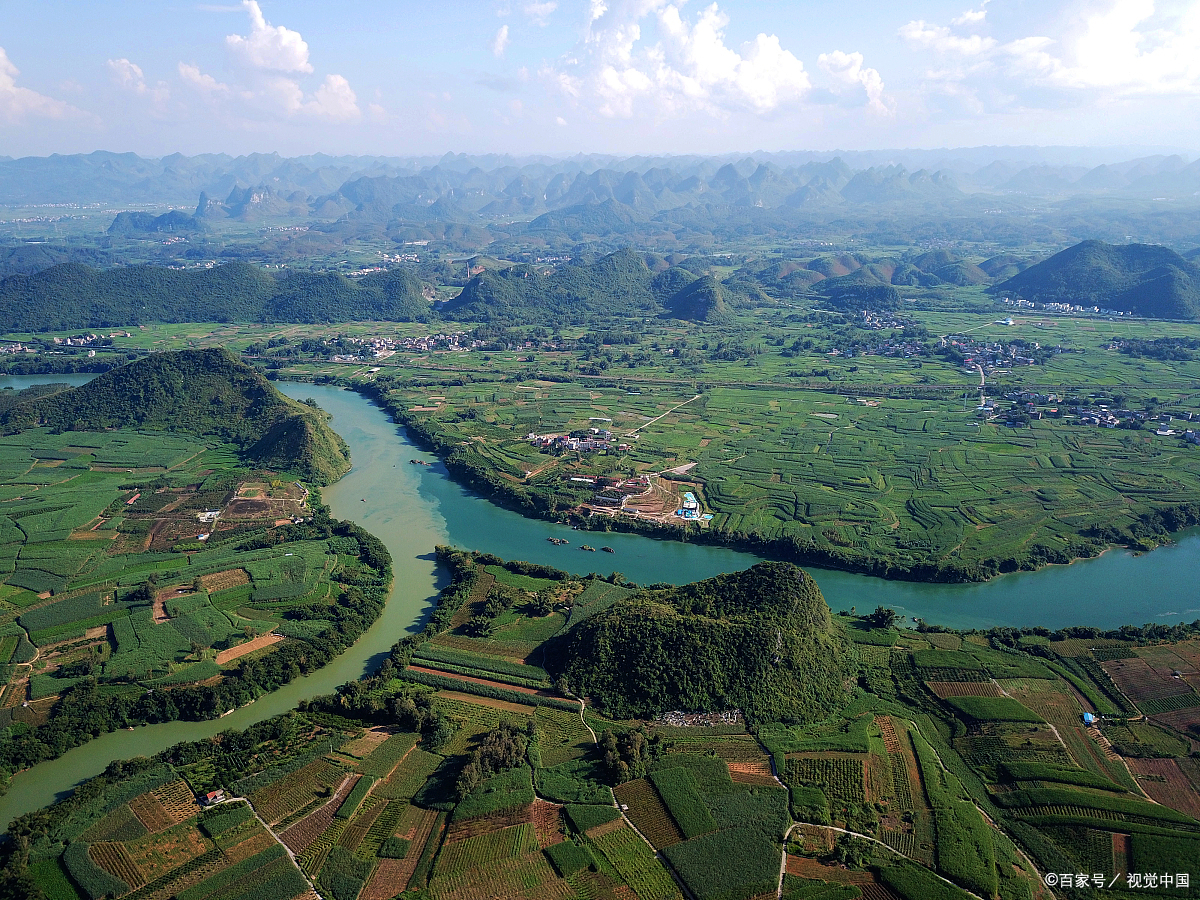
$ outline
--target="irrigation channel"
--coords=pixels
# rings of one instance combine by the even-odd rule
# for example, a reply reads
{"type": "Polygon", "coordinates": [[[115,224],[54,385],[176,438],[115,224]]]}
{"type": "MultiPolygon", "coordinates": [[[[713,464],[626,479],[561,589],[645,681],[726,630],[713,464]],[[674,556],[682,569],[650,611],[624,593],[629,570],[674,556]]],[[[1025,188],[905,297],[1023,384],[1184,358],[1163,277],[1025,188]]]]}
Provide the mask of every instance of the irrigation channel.
{"type": "MultiPolygon", "coordinates": [[[[228,729],[238,729],[293,708],[300,700],[325,694],[375,668],[393,642],[424,619],[444,579],[433,558],[433,546],[446,543],[580,572],[617,569],[633,582],[687,582],[749,567],[758,557],[724,548],[617,533],[605,534],[601,542],[615,549],[615,555],[581,553],[578,548],[589,537],[566,526],[527,518],[497,506],[455,484],[435,457],[417,448],[378,406],[352,391],[302,383],[280,383],[280,390],[296,399],[312,398],[332,415],[332,426],[349,444],[354,468],[341,481],[323,490],[323,498],[337,517],[353,520],[381,538],[393,556],[395,584],[382,616],[351,649],[326,667],[215,721],[167,723],[105,734],[55,760],[14,775],[9,791],[0,801],[0,830],[17,816],[54,801],[117,759],[156,753],[178,742],[204,738],[228,729]],[[569,545],[552,545],[547,537],[567,538],[569,545]],[[412,458],[432,465],[411,465],[412,458]]],[[[1139,556],[1116,550],[1088,562],[1001,577],[985,584],[942,585],[895,582],[830,570],[810,569],[833,609],[873,610],[877,605],[890,606],[902,614],[953,627],[1090,624],[1108,628],[1130,623],[1190,621],[1200,617],[1200,589],[1194,575],[1200,568],[1200,534],[1189,534],[1173,545],[1139,556]]],[[[0,389],[50,381],[85,382],[89,376],[30,376],[22,379],[0,378],[0,389]]]]}

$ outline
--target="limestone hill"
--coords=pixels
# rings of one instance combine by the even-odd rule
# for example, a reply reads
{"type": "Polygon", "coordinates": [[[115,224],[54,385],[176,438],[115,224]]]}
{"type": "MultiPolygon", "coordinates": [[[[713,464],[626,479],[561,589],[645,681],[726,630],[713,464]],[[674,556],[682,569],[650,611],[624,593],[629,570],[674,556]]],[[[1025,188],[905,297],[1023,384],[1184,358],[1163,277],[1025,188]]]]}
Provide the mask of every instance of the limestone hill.
{"type": "Polygon", "coordinates": [[[844,699],[845,647],[818,586],[804,571],[788,563],[765,562],[739,573],[723,575],[684,586],[640,592],[579,623],[557,641],[550,654],[572,689],[616,718],[646,717],[674,709],[711,711],[739,707],[750,721],[813,721],[829,714],[844,699]]]}
{"type": "Polygon", "coordinates": [[[333,482],[351,467],[345,443],[327,425],[321,412],[285,397],[258,371],[222,348],[158,353],[110,371],[83,386],[17,403],[0,413],[0,426],[10,433],[41,425],[59,429],[94,430],[123,427],[177,431],[218,439],[239,447],[249,464],[294,472],[319,483],[333,482]]]}

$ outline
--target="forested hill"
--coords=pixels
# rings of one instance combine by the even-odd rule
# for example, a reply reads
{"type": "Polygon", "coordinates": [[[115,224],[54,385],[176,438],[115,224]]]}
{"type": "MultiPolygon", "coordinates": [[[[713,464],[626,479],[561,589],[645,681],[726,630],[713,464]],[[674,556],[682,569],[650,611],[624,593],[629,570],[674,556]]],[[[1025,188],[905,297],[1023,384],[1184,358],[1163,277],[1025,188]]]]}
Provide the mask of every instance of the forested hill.
{"type": "Polygon", "coordinates": [[[1031,267],[1000,284],[996,290],[1037,302],[1057,302],[1127,311],[1146,316],[1171,319],[1195,319],[1200,317],[1200,268],[1166,247],[1143,244],[1114,245],[1092,240],[1075,245],[1031,267]]]}
{"type": "Polygon", "coordinates": [[[362,320],[423,321],[429,316],[429,303],[424,299],[419,278],[400,269],[374,273],[355,282],[337,273],[291,272],[278,278],[252,265],[235,262],[207,269],[177,270],[163,267],[143,266],[98,270],[78,263],[61,264],[31,275],[19,274],[0,280],[0,328],[12,331],[45,331],[126,326],[154,322],[261,322],[316,323],[362,320]]]}
{"type": "Polygon", "coordinates": [[[0,413],[0,426],[10,433],[41,424],[60,429],[97,430],[118,427],[161,429],[217,438],[239,447],[250,464],[295,473],[322,484],[335,480],[351,468],[346,445],[327,425],[321,412],[285,397],[258,371],[221,348],[158,353],[110,371],[83,386],[14,404],[0,413]]]}
{"type": "Polygon", "coordinates": [[[825,717],[844,700],[845,646],[817,584],[804,571],[788,563],[763,562],[743,572],[724,575],[680,587],[642,591],[573,626],[553,650],[556,665],[574,692],[590,698],[609,715],[618,718],[653,716],[672,709],[710,710],[740,707],[750,721],[813,721],[825,717]]]}
{"type": "Polygon", "coordinates": [[[443,306],[442,311],[447,317],[465,321],[500,322],[516,321],[543,324],[583,324],[608,316],[637,316],[674,314],[672,300],[696,276],[682,269],[669,267],[662,258],[624,248],[590,263],[575,261],[552,271],[539,267],[520,265],[498,271],[487,271],[471,279],[461,293],[443,306]]]}

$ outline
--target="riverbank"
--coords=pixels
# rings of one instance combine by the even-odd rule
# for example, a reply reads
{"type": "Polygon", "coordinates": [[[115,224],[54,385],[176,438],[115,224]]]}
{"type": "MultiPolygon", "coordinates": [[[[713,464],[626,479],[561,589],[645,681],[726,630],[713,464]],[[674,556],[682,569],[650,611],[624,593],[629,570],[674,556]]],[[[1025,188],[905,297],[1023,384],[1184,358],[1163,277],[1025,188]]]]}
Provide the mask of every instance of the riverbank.
{"type": "Polygon", "coordinates": [[[723,547],[757,556],[788,561],[798,565],[833,570],[889,580],[931,584],[985,583],[1000,576],[1093,560],[1112,548],[1144,552],[1172,543],[1176,534],[1200,524],[1200,503],[1181,504],[1143,516],[1134,534],[1115,541],[1116,533],[1080,535],[1076,541],[1057,547],[1038,545],[1022,557],[994,558],[970,563],[938,561],[902,565],[886,558],[792,538],[693,526],[684,523],[666,525],[628,517],[586,515],[575,508],[560,509],[552,502],[472,458],[477,456],[458,441],[447,438],[402,405],[391,401],[376,383],[342,379],[336,382],[375,401],[406,429],[411,440],[438,457],[452,477],[492,503],[525,516],[589,531],[632,533],[656,539],[723,547]]]}

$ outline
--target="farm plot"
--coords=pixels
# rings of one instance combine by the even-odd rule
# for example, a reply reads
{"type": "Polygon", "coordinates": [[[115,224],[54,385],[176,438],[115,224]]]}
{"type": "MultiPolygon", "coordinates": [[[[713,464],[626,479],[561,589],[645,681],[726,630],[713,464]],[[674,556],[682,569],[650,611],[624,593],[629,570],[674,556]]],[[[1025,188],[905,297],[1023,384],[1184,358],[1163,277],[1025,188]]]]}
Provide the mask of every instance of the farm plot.
{"type": "Polygon", "coordinates": [[[161,833],[148,835],[123,845],[147,881],[153,881],[210,850],[213,846],[197,829],[194,824],[187,822],[175,826],[161,833]]]}
{"type": "Polygon", "coordinates": [[[442,761],[442,757],[414,747],[385,781],[376,786],[375,793],[385,799],[398,800],[407,800],[413,797],[442,761]]]}
{"type": "Polygon", "coordinates": [[[510,900],[572,900],[575,896],[571,886],[557,875],[543,853],[539,851],[518,858],[508,859],[434,878],[429,884],[428,893],[435,900],[475,900],[482,897],[510,900]]]}
{"type": "Polygon", "coordinates": [[[653,786],[645,779],[637,779],[618,786],[613,790],[617,800],[622,806],[631,823],[657,850],[683,841],[683,836],[653,786]]]}
{"type": "MultiPolygon", "coordinates": [[[[1140,707],[1148,701],[1160,701],[1186,696],[1195,697],[1195,693],[1187,682],[1181,678],[1174,678],[1156,671],[1146,660],[1139,657],[1107,661],[1100,664],[1116,685],[1132,702],[1140,707]]],[[[1200,696],[1195,702],[1187,705],[1200,705],[1200,696]]],[[[1164,712],[1168,709],[1155,709],[1154,711],[1164,712]]]]}
{"type": "Polygon", "coordinates": [[[996,697],[1003,696],[1000,688],[992,682],[942,682],[930,681],[925,684],[939,699],[946,699],[952,697],[996,697]]]}
{"type": "Polygon", "coordinates": [[[594,743],[580,716],[576,713],[545,707],[538,707],[535,714],[538,748],[544,766],[551,767],[583,757],[594,743]]]}
{"type": "Polygon", "coordinates": [[[334,763],[324,758],[320,758],[285,776],[274,783],[251,794],[248,798],[264,821],[270,824],[278,823],[292,813],[301,809],[322,795],[324,790],[340,780],[343,770],[334,763]]]}
{"type": "Polygon", "coordinates": [[[299,854],[307,849],[333,823],[337,810],[356,780],[354,776],[347,775],[327,803],[317,809],[282,832],[280,836],[281,841],[294,853],[299,854]]]}
{"type": "Polygon", "coordinates": [[[629,887],[636,893],[638,900],[679,900],[682,896],[677,885],[649,847],[629,828],[621,827],[590,839],[589,840],[603,855],[629,887]]]}
{"type": "Polygon", "coordinates": [[[850,802],[861,803],[865,801],[865,756],[834,754],[806,754],[788,757],[785,766],[785,781],[790,785],[816,785],[822,787],[829,796],[850,802]]]}
{"type": "Polygon", "coordinates": [[[1200,819],[1200,796],[1175,759],[1127,759],[1126,762],[1141,788],[1154,800],[1163,805],[1196,818],[1200,819]]]}
{"type": "Polygon", "coordinates": [[[523,823],[502,828],[451,842],[448,838],[438,857],[434,875],[434,885],[441,877],[485,865],[497,860],[516,858],[533,852],[539,849],[536,832],[531,823],[523,823]]]}

